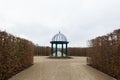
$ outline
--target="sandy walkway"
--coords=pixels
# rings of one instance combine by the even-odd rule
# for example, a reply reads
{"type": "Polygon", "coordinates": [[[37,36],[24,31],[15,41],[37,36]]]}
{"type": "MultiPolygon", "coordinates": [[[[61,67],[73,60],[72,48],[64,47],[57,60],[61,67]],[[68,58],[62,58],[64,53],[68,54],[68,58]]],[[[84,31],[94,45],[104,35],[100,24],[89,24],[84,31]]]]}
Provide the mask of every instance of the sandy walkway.
{"type": "Polygon", "coordinates": [[[101,72],[86,65],[86,58],[84,57],[73,57],[73,59],[48,59],[45,57],[34,57],[34,60],[35,64],[31,67],[23,71],[10,79],[8,80],[116,80],[111,77],[101,72]]]}

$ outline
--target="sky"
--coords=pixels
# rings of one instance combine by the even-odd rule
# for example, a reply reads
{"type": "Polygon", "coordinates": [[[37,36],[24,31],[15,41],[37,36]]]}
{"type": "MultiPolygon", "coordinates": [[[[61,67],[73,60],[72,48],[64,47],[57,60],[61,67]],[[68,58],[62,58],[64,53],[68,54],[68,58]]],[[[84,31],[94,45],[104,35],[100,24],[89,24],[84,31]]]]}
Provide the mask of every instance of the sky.
{"type": "Polygon", "coordinates": [[[53,36],[59,32],[59,31],[66,36],[68,41],[70,42],[69,45],[71,47],[87,47],[88,45],[88,40],[90,40],[98,36],[101,36],[109,33],[116,29],[119,29],[120,27],[120,0],[0,0],[0,30],[6,31],[16,36],[21,37],[27,39],[31,41],[35,44],[37,44],[41,46],[49,46],[51,45],[50,42],[51,41],[53,36]]]}

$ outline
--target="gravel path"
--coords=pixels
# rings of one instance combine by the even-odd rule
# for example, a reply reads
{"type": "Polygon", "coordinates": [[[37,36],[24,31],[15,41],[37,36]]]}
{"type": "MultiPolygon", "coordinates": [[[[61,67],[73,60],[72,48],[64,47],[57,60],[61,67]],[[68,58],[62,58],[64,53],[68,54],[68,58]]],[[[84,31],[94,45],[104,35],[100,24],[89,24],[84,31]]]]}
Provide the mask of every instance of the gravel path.
{"type": "Polygon", "coordinates": [[[84,57],[73,57],[73,59],[49,59],[46,57],[34,57],[34,62],[35,62],[33,66],[23,71],[10,79],[8,80],[116,80],[111,77],[97,70],[86,65],[86,58],[84,57]]]}

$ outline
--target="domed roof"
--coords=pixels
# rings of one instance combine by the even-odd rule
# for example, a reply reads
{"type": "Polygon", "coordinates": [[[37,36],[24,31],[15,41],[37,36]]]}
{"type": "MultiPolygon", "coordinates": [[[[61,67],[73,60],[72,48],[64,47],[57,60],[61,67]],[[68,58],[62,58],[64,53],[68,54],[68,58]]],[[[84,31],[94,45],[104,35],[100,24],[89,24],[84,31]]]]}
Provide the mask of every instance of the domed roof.
{"type": "Polygon", "coordinates": [[[66,38],[64,34],[63,36],[63,34],[59,32],[59,33],[55,35],[52,39],[52,41],[63,41],[67,42],[67,38],[66,38]]]}

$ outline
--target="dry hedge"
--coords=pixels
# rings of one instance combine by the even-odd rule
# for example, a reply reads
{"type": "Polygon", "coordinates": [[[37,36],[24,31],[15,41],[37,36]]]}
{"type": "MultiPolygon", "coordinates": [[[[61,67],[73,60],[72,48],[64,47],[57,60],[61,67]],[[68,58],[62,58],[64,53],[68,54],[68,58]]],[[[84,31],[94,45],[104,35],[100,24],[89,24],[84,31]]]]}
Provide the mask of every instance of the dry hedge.
{"type": "Polygon", "coordinates": [[[86,56],[87,52],[87,48],[74,47],[70,47],[68,50],[69,55],[72,56],[86,56]]]}
{"type": "Polygon", "coordinates": [[[88,50],[88,55],[87,53],[88,59],[88,64],[108,74],[118,79],[119,80],[120,80],[120,29],[118,29],[111,33],[103,36],[98,37],[89,41],[90,45],[90,48],[88,50]]]}
{"type": "Polygon", "coordinates": [[[34,55],[37,56],[49,56],[50,54],[50,47],[42,46],[35,45],[34,48],[34,55]]]}
{"type": "Polygon", "coordinates": [[[8,32],[0,31],[0,80],[6,80],[22,70],[32,65],[33,63],[33,58],[34,48],[32,42],[29,41],[18,37],[14,37],[13,35],[6,33],[8,32]]]}
{"type": "MultiPolygon", "coordinates": [[[[34,48],[35,52],[34,53],[35,56],[50,56],[50,47],[42,46],[35,45],[34,48]]],[[[70,56],[86,56],[87,52],[87,50],[86,52],[87,48],[73,47],[69,47],[71,48],[68,48],[68,52],[70,56]]],[[[64,49],[64,51],[65,51],[65,50],[64,49]]]]}

